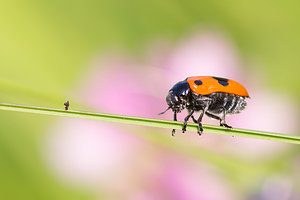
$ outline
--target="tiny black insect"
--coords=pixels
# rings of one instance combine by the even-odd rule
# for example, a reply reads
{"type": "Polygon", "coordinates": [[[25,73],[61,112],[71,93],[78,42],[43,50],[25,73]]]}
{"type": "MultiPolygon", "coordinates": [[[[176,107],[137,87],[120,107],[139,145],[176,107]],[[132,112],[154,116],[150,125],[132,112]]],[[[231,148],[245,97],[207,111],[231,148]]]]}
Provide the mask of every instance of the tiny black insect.
{"type": "Polygon", "coordinates": [[[64,103],[65,109],[66,110],[68,110],[70,105],[69,102],[70,101],[68,101],[64,103]]]}

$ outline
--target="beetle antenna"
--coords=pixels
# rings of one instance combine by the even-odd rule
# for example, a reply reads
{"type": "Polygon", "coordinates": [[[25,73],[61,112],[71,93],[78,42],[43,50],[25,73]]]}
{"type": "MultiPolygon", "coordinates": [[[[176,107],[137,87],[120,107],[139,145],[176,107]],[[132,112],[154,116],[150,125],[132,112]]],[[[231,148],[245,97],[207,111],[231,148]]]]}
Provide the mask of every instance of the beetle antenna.
{"type": "Polygon", "coordinates": [[[159,115],[161,115],[167,112],[171,107],[168,107],[166,110],[158,114],[159,115]]]}

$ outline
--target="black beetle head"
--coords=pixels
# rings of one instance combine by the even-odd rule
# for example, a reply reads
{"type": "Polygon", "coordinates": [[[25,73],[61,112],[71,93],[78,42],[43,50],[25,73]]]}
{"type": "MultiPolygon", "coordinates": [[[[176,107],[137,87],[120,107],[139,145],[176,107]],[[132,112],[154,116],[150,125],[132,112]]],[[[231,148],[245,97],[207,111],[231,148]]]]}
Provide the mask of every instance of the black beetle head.
{"type": "Polygon", "coordinates": [[[172,110],[174,112],[181,112],[187,105],[189,101],[190,89],[189,83],[185,81],[181,81],[174,85],[168,93],[167,98],[166,96],[166,101],[169,106],[172,110]]]}

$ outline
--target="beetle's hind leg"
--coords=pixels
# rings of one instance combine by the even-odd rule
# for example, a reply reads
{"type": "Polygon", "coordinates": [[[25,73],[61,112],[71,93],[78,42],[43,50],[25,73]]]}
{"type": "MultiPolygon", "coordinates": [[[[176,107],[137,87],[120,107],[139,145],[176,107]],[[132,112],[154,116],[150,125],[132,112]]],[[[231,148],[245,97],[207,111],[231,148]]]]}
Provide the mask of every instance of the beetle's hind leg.
{"type": "Polygon", "coordinates": [[[183,126],[182,130],[183,134],[186,130],[187,124],[187,122],[191,116],[194,120],[193,114],[194,112],[194,110],[188,110],[188,115],[185,117],[183,126]]]}
{"type": "Polygon", "coordinates": [[[208,112],[205,112],[205,114],[209,117],[214,118],[212,119],[216,119],[220,121],[220,126],[223,126],[227,128],[232,128],[232,127],[226,124],[225,120],[226,112],[224,108],[223,107],[222,113],[222,117],[217,116],[208,112]]]}
{"type": "Polygon", "coordinates": [[[224,106],[222,109],[221,119],[220,124],[220,126],[223,126],[227,128],[232,128],[232,127],[226,124],[225,118],[226,114],[226,110],[224,106]]]}

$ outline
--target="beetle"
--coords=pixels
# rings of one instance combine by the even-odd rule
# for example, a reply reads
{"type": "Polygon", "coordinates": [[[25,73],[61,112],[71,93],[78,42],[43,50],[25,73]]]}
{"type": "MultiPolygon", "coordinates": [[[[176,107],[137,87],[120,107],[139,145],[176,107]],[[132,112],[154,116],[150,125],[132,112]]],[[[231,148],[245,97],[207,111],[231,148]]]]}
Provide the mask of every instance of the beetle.
{"type": "MultiPolygon", "coordinates": [[[[170,109],[174,112],[174,121],[177,121],[177,113],[179,113],[186,108],[189,114],[184,119],[182,131],[183,133],[186,131],[187,123],[190,117],[199,127],[198,134],[201,135],[203,131],[202,124],[202,119],[205,113],[209,117],[220,121],[220,126],[223,126],[227,128],[233,128],[226,124],[225,116],[228,114],[235,114],[239,113],[245,109],[247,105],[247,98],[250,98],[246,88],[239,83],[230,79],[211,76],[193,76],[187,78],[184,80],[177,83],[170,89],[166,98],[166,101],[169,107],[159,115],[163,114],[170,109]],[[193,114],[198,111],[200,114],[197,120],[193,114]]],[[[176,133],[174,128],[172,131],[172,137],[176,133]]]]}

